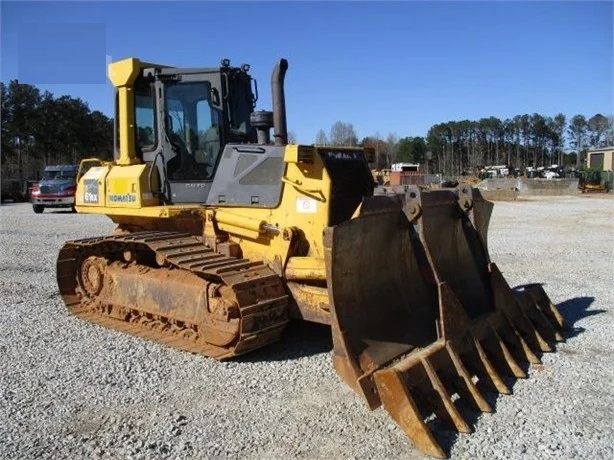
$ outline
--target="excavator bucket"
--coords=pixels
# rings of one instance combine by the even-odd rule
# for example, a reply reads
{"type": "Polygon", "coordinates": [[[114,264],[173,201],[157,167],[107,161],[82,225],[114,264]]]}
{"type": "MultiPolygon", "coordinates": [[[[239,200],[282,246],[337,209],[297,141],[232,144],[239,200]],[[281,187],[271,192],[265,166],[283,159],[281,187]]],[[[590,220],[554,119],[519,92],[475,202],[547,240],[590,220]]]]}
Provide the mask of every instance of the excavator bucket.
{"type": "Polygon", "coordinates": [[[334,346],[333,363],[341,378],[364,398],[372,410],[382,405],[420,451],[435,458],[447,457],[430,426],[433,419],[458,432],[468,433],[473,431],[464,414],[467,406],[482,412],[491,412],[492,408],[484,394],[488,391],[510,395],[509,378],[526,378],[527,363],[538,364],[540,353],[551,351],[566,327],[563,318],[539,284],[532,284],[512,289],[489,257],[487,246],[487,233],[493,204],[484,200],[477,189],[461,185],[455,189],[426,191],[411,186],[404,194],[374,196],[363,201],[359,215],[355,218],[325,230],[324,238],[334,346]]]}

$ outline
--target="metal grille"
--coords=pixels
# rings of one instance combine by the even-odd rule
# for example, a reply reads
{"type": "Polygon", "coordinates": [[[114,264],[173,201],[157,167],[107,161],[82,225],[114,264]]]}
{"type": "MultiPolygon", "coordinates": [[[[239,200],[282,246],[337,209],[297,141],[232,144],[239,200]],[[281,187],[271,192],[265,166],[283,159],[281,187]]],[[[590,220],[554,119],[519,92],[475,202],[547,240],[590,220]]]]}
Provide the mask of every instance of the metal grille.
{"type": "Polygon", "coordinates": [[[59,186],[55,185],[44,185],[40,187],[40,192],[44,194],[53,193],[59,193],[59,186]]]}

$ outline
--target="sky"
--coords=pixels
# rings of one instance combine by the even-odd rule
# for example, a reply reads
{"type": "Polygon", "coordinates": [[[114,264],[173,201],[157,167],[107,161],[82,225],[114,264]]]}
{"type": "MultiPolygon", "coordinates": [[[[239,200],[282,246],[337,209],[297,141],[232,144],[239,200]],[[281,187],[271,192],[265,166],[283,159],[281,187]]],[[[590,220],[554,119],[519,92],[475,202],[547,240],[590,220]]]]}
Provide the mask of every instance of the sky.
{"type": "Polygon", "coordinates": [[[614,114],[614,10],[612,1],[478,1],[350,1],[334,2],[312,1],[223,1],[174,1],[78,1],[0,2],[1,80],[6,83],[13,78],[51,92],[57,97],[65,94],[85,100],[91,109],[113,116],[113,91],[106,77],[107,62],[132,57],[159,64],[189,67],[212,67],[226,57],[235,65],[249,62],[260,91],[257,110],[271,110],[270,79],[272,68],[281,57],[290,63],[285,82],[288,127],[300,143],[313,143],[320,128],[328,133],[336,120],[353,124],[359,139],[371,135],[424,136],[432,125],[442,122],[495,116],[503,119],[526,113],[582,115],[614,114]]]}

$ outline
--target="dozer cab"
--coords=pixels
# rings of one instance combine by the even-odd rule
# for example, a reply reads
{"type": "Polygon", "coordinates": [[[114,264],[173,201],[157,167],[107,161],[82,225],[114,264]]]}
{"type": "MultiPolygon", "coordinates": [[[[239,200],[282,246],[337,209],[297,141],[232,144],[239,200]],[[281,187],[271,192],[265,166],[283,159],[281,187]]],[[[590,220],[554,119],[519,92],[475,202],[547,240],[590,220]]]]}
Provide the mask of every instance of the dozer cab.
{"type": "Polygon", "coordinates": [[[436,457],[446,457],[428,420],[435,418],[458,432],[471,432],[462,410],[464,403],[486,413],[492,410],[483,392],[511,393],[505,376],[526,377],[526,363],[539,363],[539,356],[563,338],[564,320],[539,284],[511,288],[488,255],[487,234],[492,205],[470,186],[428,191],[409,185],[397,193],[376,189],[369,166],[374,152],[356,147],[289,145],[287,139],[284,80],[288,64],[283,58],[275,65],[271,79],[273,111],[255,111],[258,90],[246,64],[235,68],[226,59],[218,68],[178,68],[128,59],[109,64],[109,77],[116,89],[116,155],[113,161],[88,162],[88,169],[80,172],[76,196],[77,212],[107,215],[117,226],[113,234],[66,242],[57,259],[57,281],[68,310],[82,319],[222,361],[277,342],[291,318],[330,325],[333,341],[332,362],[341,379],[361,396],[370,410],[383,406],[421,452],[436,457]]]}

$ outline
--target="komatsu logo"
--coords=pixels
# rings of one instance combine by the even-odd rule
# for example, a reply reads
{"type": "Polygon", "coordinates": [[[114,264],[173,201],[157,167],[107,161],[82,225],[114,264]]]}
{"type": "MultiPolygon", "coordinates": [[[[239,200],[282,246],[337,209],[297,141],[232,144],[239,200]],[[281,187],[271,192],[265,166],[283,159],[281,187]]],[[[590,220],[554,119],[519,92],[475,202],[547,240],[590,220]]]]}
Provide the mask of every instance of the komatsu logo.
{"type": "Polygon", "coordinates": [[[122,202],[126,202],[131,203],[136,202],[136,195],[130,194],[125,194],[123,195],[109,195],[108,198],[109,201],[115,203],[122,202]]]}

